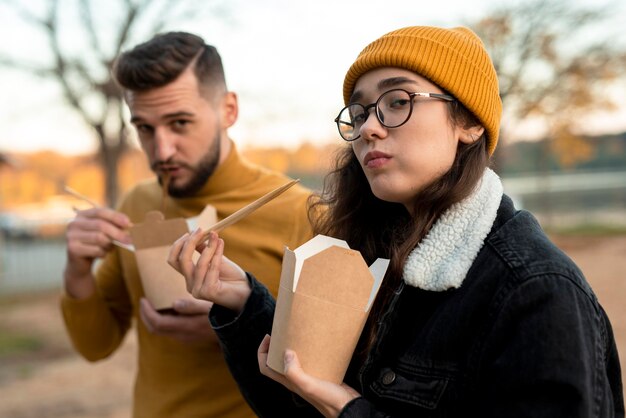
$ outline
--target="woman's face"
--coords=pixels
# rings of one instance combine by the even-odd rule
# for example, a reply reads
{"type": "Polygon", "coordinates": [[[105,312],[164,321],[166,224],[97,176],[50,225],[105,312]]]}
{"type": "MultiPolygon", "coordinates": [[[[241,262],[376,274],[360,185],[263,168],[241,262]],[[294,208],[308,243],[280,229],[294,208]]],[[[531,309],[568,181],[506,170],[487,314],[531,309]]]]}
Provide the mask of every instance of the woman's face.
{"type": "MultiPolygon", "coordinates": [[[[414,97],[413,111],[408,121],[403,125],[396,128],[385,128],[376,118],[374,109],[369,110],[369,116],[360,129],[360,138],[352,142],[353,150],[367,178],[374,195],[381,200],[403,204],[410,210],[415,197],[423,188],[448,171],[453,163],[459,141],[473,141],[467,130],[453,126],[450,120],[446,102],[438,99],[414,97]]],[[[380,95],[392,89],[403,89],[409,92],[432,93],[443,93],[438,87],[424,78],[410,71],[398,68],[384,67],[367,72],[358,79],[350,101],[367,105],[376,102],[380,95]]]]}

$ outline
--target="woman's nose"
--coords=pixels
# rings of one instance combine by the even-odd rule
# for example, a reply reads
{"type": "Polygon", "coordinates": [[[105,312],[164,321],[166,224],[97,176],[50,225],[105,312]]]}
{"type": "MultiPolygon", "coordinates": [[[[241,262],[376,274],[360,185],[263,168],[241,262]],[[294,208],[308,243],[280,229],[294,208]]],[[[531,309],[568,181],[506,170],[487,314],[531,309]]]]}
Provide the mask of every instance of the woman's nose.
{"type": "Polygon", "coordinates": [[[376,114],[376,110],[372,108],[373,109],[368,109],[369,114],[367,118],[360,128],[360,134],[363,139],[370,140],[382,139],[386,137],[387,133],[387,128],[381,124],[376,114]]]}

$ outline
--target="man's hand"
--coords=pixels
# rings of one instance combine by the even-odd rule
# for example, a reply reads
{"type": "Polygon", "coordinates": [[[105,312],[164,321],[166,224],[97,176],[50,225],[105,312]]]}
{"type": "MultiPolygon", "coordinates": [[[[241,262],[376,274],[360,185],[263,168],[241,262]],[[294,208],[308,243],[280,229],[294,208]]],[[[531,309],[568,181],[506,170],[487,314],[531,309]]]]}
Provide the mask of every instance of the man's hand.
{"type": "Polygon", "coordinates": [[[294,351],[290,350],[286,350],[284,358],[285,368],[284,374],[278,373],[267,366],[267,361],[270,342],[270,336],[266,335],[258,349],[258,361],[260,370],[262,374],[280,383],[288,389],[297,394],[315,407],[321,413],[326,417],[337,417],[346,404],[352,400],[361,396],[358,392],[344,383],[340,385],[314,377],[304,372],[294,351]]]}
{"type": "Polygon", "coordinates": [[[64,275],[66,292],[71,296],[79,299],[88,297],[96,289],[91,270],[94,260],[105,256],[107,252],[111,250],[113,239],[125,243],[130,243],[131,239],[126,229],[131,226],[131,222],[126,215],[108,208],[97,207],[77,212],[77,216],[69,224],[66,231],[67,253],[67,261],[64,275]]]}
{"type": "Polygon", "coordinates": [[[213,304],[211,302],[191,299],[184,299],[175,301],[173,308],[176,314],[162,314],[155,310],[147,299],[142,298],[140,302],[140,316],[149,332],[154,334],[166,336],[177,339],[182,342],[200,342],[205,341],[214,342],[217,346],[218,340],[209,322],[208,314],[213,304]]]}

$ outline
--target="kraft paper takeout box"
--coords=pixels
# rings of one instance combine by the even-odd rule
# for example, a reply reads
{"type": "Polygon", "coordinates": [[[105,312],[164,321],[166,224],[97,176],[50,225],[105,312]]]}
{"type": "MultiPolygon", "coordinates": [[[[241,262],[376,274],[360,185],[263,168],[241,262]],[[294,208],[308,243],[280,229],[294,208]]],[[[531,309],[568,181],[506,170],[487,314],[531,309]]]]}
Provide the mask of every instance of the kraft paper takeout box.
{"type": "Polygon", "coordinates": [[[166,310],[171,309],[174,301],[178,299],[194,299],[187,291],[184,277],[168,264],[167,260],[171,246],[179,238],[186,233],[193,230],[198,226],[206,229],[216,223],[217,215],[214,207],[207,205],[203,211],[198,217],[186,219],[182,218],[176,218],[165,220],[163,214],[158,211],[152,211],[147,213],[143,222],[130,228],[130,233],[134,248],[135,256],[145,295],[156,310],[166,310]]]}
{"type": "Polygon", "coordinates": [[[360,252],[350,249],[345,241],[319,235],[293,251],[285,249],[268,359],[268,366],[279,373],[284,373],[284,352],[287,347],[296,352],[304,371],[314,376],[337,383],[341,383],[389,263],[387,259],[378,259],[368,268],[360,252]]]}

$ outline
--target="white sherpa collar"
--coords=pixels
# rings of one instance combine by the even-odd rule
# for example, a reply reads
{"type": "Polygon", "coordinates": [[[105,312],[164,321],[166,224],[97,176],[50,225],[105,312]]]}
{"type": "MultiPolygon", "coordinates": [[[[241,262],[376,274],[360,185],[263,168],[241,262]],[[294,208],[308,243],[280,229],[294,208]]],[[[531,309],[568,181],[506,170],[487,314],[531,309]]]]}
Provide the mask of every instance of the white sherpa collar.
{"type": "Polygon", "coordinates": [[[441,215],[427,235],[410,254],[404,266],[404,272],[403,279],[408,285],[431,291],[444,291],[448,289],[460,287],[467,273],[483,244],[484,240],[491,229],[503,194],[503,187],[497,174],[490,169],[486,169],[482,179],[476,190],[466,199],[453,205],[441,215]]]}

